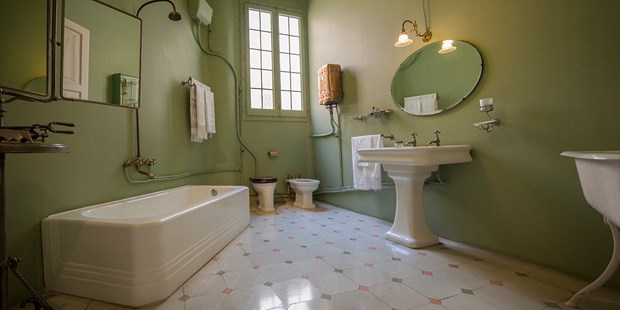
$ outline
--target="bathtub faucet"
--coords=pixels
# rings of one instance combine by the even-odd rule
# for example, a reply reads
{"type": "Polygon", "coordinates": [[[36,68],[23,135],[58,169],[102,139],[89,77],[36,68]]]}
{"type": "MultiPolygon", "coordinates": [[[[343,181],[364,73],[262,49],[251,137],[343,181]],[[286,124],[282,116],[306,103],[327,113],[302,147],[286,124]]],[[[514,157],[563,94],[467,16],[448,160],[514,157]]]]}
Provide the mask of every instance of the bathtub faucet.
{"type": "Polygon", "coordinates": [[[151,159],[143,158],[139,156],[135,157],[137,158],[131,158],[125,161],[123,165],[126,168],[132,166],[136,168],[137,172],[148,177],[149,179],[153,179],[155,178],[154,174],[149,171],[145,171],[142,167],[144,166],[148,167],[148,170],[150,170],[150,167],[154,166],[156,162],[156,160],[155,159],[151,159]]]}

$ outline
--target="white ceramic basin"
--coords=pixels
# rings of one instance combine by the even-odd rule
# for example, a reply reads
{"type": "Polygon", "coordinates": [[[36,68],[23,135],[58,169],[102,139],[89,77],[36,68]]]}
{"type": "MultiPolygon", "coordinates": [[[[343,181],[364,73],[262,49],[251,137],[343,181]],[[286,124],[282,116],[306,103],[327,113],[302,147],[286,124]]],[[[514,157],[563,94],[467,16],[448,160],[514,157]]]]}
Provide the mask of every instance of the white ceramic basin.
{"type": "Polygon", "coordinates": [[[423,166],[469,162],[473,160],[470,154],[471,145],[448,145],[444,146],[432,146],[410,147],[396,147],[374,148],[358,149],[359,161],[364,162],[369,162],[387,164],[397,164],[423,166]]]}
{"type": "Polygon", "coordinates": [[[614,244],[614,249],[611,260],[604,272],[593,282],[575,294],[566,304],[575,308],[579,299],[600,287],[610,279],[617,269],[620,262],[620,223],[620,151],[600,151],[584,152],[568,151],[560,154],[563,156],[574,158],[576,165],[583,193],[588,203],[595,209],[603,215],[611,230],[614,244]]]}
{"type": "Polygon", "coordinates": [[[575,152],[574,150],[561,153],[561,156],[574,157],[582,189],[587,202],[594,208],[617,226],[620,226],[620,151],[575,152]]]}
{"type": "Polygon", "coordinates": [[[381,163],[383,168],[394,181],[396,188],[396,212],[394,222],[390,230],[385,234],[385,238],[400,244],[414,248],[424,247],[439,243],[439,239],[431,232],[426,222],[423,202],[423,191],[424,181],[430,176],[432,172],[437,170],[440,164],[451,164],[469,162],[473,160],[470,154],[471,146],[467,145],[448,145],[446,146],[404,147],[397,148],[393,147],[361,149],[357,151],[359,155],[359,162],[381,163]]]}

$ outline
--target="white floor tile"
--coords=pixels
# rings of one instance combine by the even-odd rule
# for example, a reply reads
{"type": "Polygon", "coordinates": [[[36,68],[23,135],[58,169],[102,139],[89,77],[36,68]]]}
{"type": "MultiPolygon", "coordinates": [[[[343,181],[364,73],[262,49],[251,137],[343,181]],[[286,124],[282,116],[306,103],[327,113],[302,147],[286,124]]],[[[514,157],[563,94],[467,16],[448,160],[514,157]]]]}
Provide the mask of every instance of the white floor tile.
{"type": "Polygon", "coordinates": [[[508,288],[501,286],[491,285],[489,286],[475,290],[474,294],[490,302],[495,305],[497,309],[508,310],[540,310],[546,308],[546,305],[542,302],[530,297],[514,291],[508,288]]]}
{"type": "Polygon", "coordinates": [[[334,271],[334,267],[333,267],[321,259],[311,258],[313,259],[302,260],[293,262],[293,266],[303,275],[306,275],[311,277],[323,274],[330,273],[334,271]]]}
{"type": "Polygon", "coordinates": [[[441,305],[451,310],[499,310],[504,308],[498,308],[498,306],[489,302],[487,300],[477,296],[466,294],[462,294],[445,299],[441,301],[441,305]]]}
{"type": "Polygon", "coordinates": [[[330,295],[334,295],[359,289],[359,285],[344,275],[340,273],[333,272],[331,273],[325,274],[310,278],[310,280],[314,286],[318,288],[322,293],[330,295]]]}
{"type": "Polygon", "coordinates": [[[272,289],[284,304],[288,305],[296,303],[314,300],[320,298],[322,294],[316,287],[314,287],[310,281],[305,279],[294,279],[290,280],[276,283],[271,286],[272,289]]]}
{"type": "Polygon", "coordinates": [[[401,262],[402,261],[396,261],[392,260],[385,262],[379,263],[374,265],[374,269],[375,268],[381,271],[387,275],[393,278],[402,279],[418,275],[419,275],[423,272],[421,270],[401,262]]]}
{"type": "Polygon", "coordinates": [[[392,278],[379,270],[373,267],[369,267],[363,266],[344,270],[343,274],[358,284],[362,286],[368,287],[389,282],[391,282],[392,278]]]}
{"type": "Polygon", "coordinates": [[[323,257],[323,260],[334,268],[342,270],[356,267],[363,266],[364,262],[357,259],[349,254],[345,254],[339,253],[341,254],[331,255],[323,257]]]}
{"type": "Polygon", "coordinates": [[[219,293],[223,291],[227,287],[223,277],[220,275],[215,274],[213,275],[206,275],[194,276],[183,285],[183,291],[185,295],[195,297],[193,296],[197,296],[206,295],[210,293],[219,293]]]}
{"type": "Polygon", "coordinates": [[[448,282],[444,281],[432,276],[422,275],[412,277],[403,279],[402,282],[406,285],[427,297],[432,298],[438,299],[442,299],[463,293],[460,288],[448,282]]]}
{"type": "Polygon", "coordinates": [[[179,308],[186,310],[203,310],[207,309],[214,310],[237,310],[233,301],[233,297],[227,294],[219,292],[221,293],[212,293],[205,295],[191,298],[185,302],[185,308],[179,308]]]}
{"type": "Polygon", "coordinates": [[[235,289],[240,289],[250,287],[263,285],[267,280],[262,277],[261,273],[254,269],[246,269],[242,270],[223,273],[223,277],[228,288],[235,289]]]}
{"type": "Polygon", "coordinates": [[[336,308],[336,306],[329,300],[323,299],[318,299],[310,301],[297,303],[296,303],[289,306],[288,310],[343,310],[341,309],[336,308]]]}
{"type": "Polygon", "coordinates": [[[232,297],[236,310],[262,310],[274,308],[280,306],[282,302],[269,286],[260,286],[249,289],[236,290],[232,293],[232,297]]]}
{"type": "Polygon", "coordinates": [[[547,302],[558,303],[573,296],[573,294],[567,290],[563,289],[544,283],[532,278],[519,276],[503,281],[504,286],[505,286],[523,294],[547,302]]]}
{"type": "Polygon", "coordinates": [[[428,298],[418,293],[412,289],[401,283],[390,282],[388,283],[370,287],[370,292],[392,308],[397,309],[411,309],[428,303],[428,298]]]}
{"type": "Polygon", "coordinates": [[[337,295],[332,297],[332,302],[336,307],[336,309],[345,309],[368,310],[391,310],[392,308],[368,292],[362,291],[357,290],[337,295]]]}
{"type": "Polygon", "coordinates": [[[291,264],[283,263],[268,265],[259,267],[259,271],[263,277],[263,278],[272,283],[284,281],[302,277],[302,274],[291,264]]]}

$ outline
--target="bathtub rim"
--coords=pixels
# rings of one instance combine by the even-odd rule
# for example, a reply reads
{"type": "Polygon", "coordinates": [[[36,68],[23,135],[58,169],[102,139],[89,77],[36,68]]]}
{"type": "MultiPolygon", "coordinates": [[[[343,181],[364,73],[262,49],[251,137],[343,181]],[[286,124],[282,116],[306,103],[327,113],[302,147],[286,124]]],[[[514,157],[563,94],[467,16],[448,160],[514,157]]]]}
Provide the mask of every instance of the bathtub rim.
{"type": "Polygon", "coordinates": [[[195,204],[189,205],[181,212],[177,210],[161,214],[136,218],[103,218],[91,217],[84,215],[84,212],[97,208],[108,207],[114,204],[128,203],[132,201],[143,199],[177,191],[196,187],[197,188],[221,189],[225,188],[230,190],[223,193],[219,194],[216,200],[222,199],[240,192],[249,191],[248,186],[236,185],[186,185],[177,187],[120,199],[77,208],[49,215],[41,221],[83,221],[92,224],[102,223],[108,225],[123,225],[157,223],[168,221],[211,202],[215,200],[208,200],[199,202],[195,204]]]}

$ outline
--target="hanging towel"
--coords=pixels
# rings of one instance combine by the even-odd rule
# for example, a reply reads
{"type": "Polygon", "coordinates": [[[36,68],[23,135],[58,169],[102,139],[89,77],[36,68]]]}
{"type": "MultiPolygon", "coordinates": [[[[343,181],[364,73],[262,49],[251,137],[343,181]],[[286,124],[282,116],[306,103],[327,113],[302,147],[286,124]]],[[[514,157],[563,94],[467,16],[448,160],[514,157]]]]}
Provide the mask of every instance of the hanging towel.
{"type": "Polygon", "coordinates": [[[190,80],[193,85],[190,89],[190,113],[191,135],[191,142],[201,142],[208,139],[215,131],[214,96],[209,87],[198,81],[196,79],[190,78],[190,80]]]}
{"type": "Polygon", "coordinates": [[[432,93],[430,94],[407,97],[404,98],[404,110],[409,113],[417,115],[434,114],[438,112],[438,93],[432,93]]]}
{"type": "Polygon", "coordinates": [[[381,190],[381,164],[377,163],[359,163],[359,157],[357,150],[361,148],[376,148],[383,147],[383,140],[380,135],[368,135],[364,136],[351,137],[353,182],[356,189],[369,190],[381,190]]]}
{"type": "Polygon", "coordinates": [[[205,90],[206,104],[205,114],[206,124],[206,131],[208,135],[208,139],[212,137],[212,135],[216,133],[215,118],[214,93],[210,91],[210,87],[205,90]]]}

